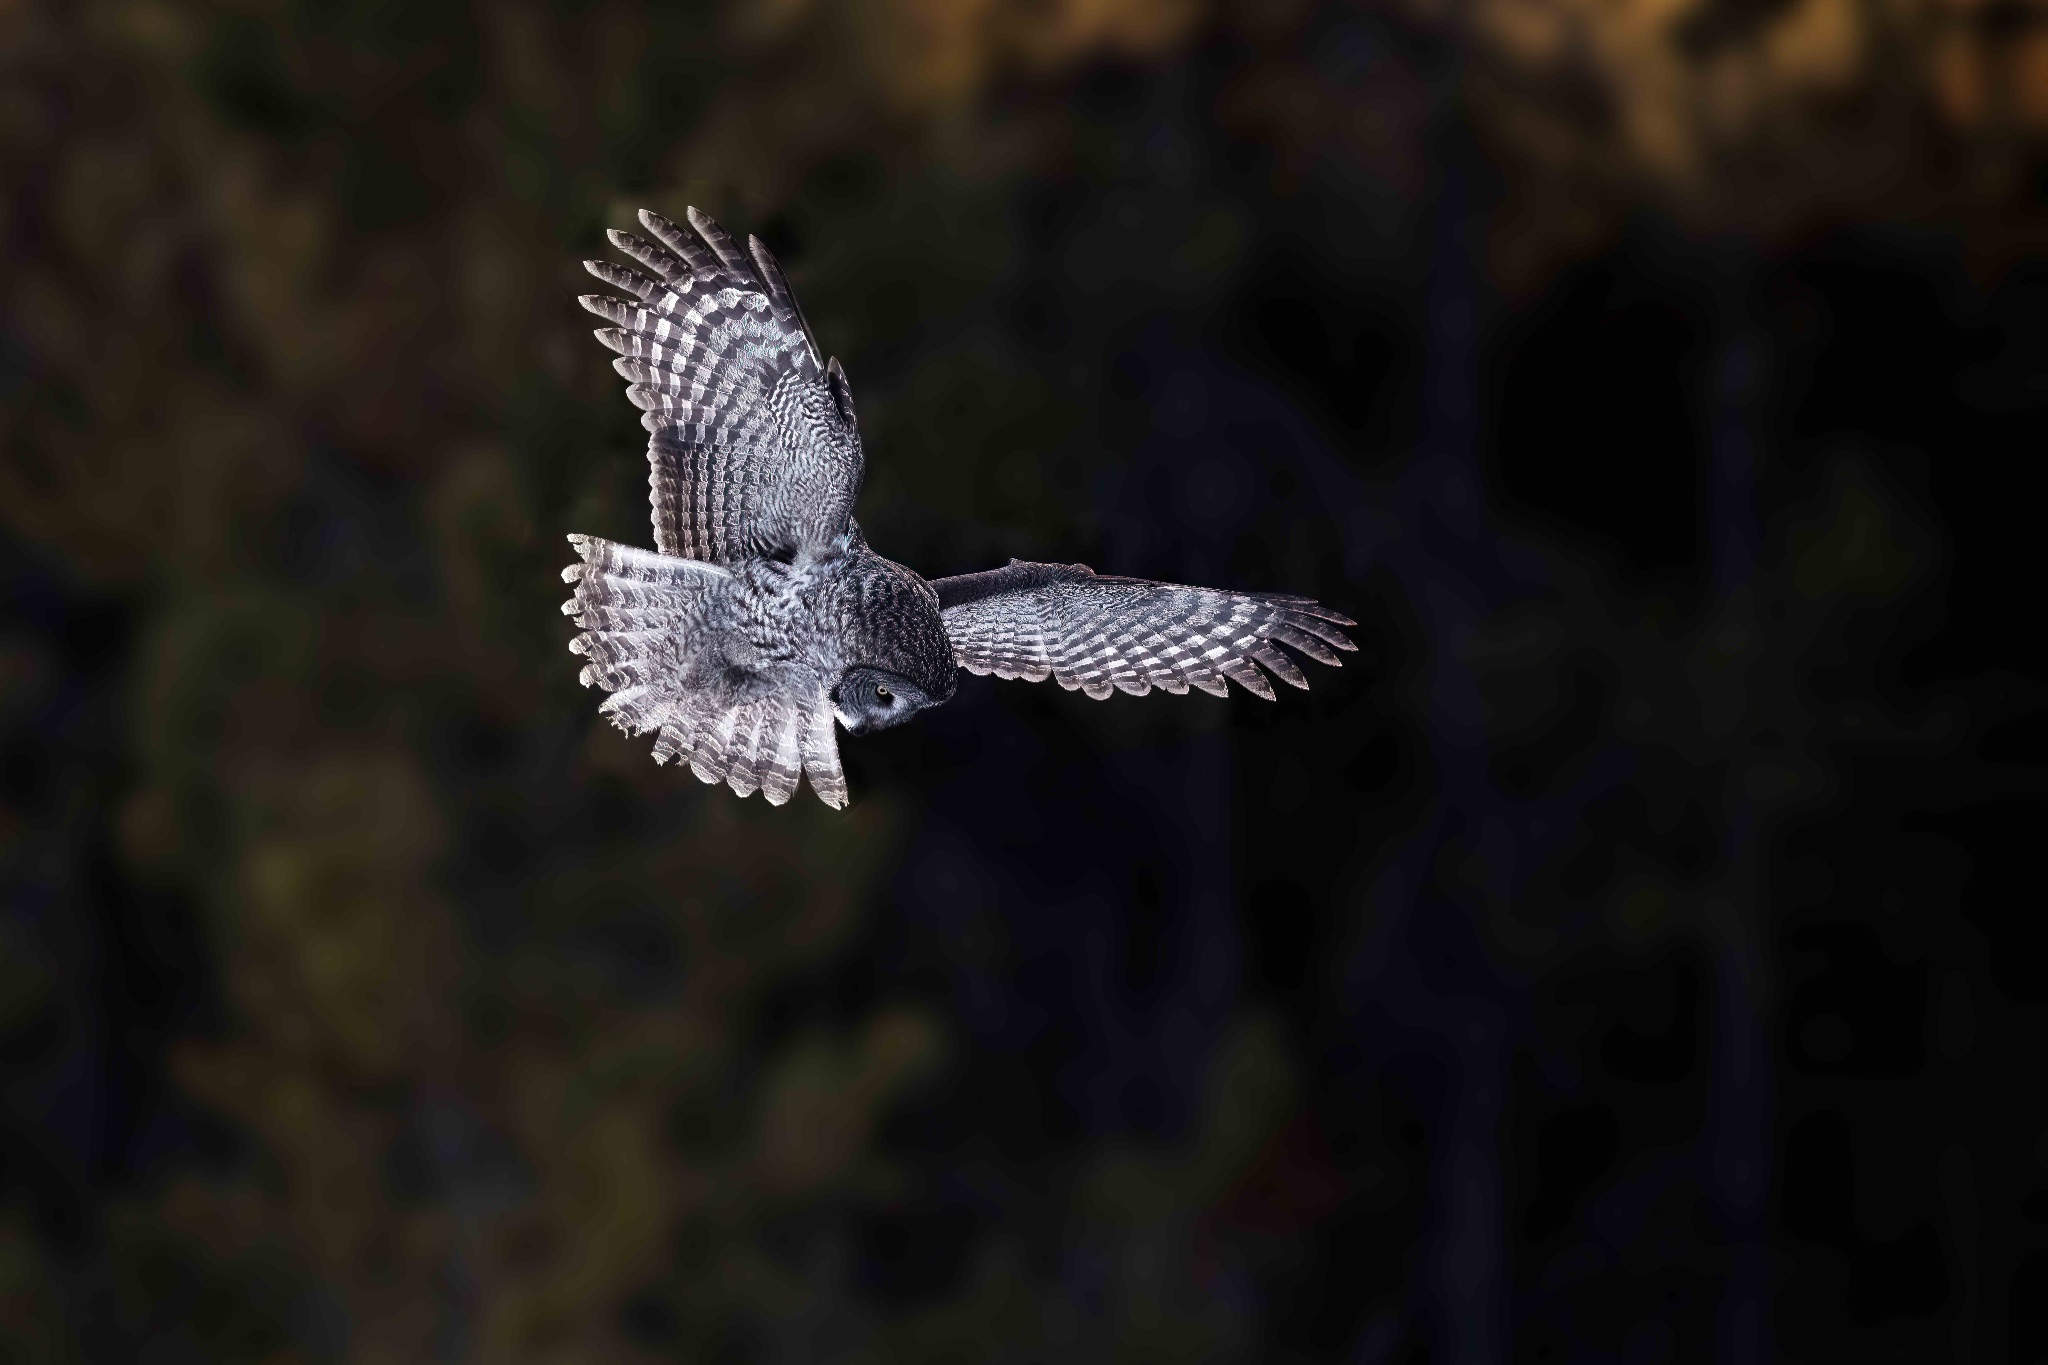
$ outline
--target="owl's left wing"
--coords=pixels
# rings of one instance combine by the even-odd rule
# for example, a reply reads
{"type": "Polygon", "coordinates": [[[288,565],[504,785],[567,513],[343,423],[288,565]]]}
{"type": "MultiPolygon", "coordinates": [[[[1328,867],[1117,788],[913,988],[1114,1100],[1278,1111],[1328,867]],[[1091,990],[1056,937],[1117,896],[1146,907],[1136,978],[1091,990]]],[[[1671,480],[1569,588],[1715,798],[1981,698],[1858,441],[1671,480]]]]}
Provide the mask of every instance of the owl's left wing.
{"type": "Polygon", "coordinates": [[[1101,700],[1116,689],[1142,696],[1155,686],[1183,695],[1190,687],[1225,696],[1228,679],[1269,700],[1275,695],[1260,665],[1296,687],[1307,688],[1307,678],[1279,646],[1284,644],[1319,662],[1338,666],[1337,652],[1357,648],[1339,627],[1355,625],[1349,618],[1306,597],[1231,592],[1095,574],[1085,566],[1013,562],[1006,568],[932,581],[958,664],[973,673],[1039,681],[1051,676],[1063,687],[1101,700]]]}

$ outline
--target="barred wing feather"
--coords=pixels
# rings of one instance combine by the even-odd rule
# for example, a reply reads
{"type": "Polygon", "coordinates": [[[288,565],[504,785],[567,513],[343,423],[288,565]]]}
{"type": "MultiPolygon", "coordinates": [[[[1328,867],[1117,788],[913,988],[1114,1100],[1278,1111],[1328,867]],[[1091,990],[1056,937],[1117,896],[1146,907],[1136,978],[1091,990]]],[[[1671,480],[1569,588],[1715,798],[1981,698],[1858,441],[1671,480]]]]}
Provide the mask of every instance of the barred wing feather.
{"type": "Polygon", "coordinates": [[[710,662],[696,643],[716,630],[716,599],[731,576],[719,566],[649,552],[587,536],[570,536],[581,561],[563,570],[574,594],[561,608],[580,628],[569,649],[587,660],[579,680],[611,693],[599,710],[626,734],[655,733],[655,761],[685,763],[704,783],[724,782],[742,797],[759,790],[774,806],[786,803],[806,773],[814,790],[829,806],[844,807],[848,797],[833,730],[834,718],[824,681],[806,669],[763,670],[745,688],[733,689],[723,662],[710,662]]]}
{"type": "Polygon", "coordinates": [[[581,306],[612,324],[594,335],[619,356],[614,362],[649,433],[650,493],[656,547],[664,554],[723,563],[760,555],[784,556],[846,535],[863,476],[864,460],[847,380],[836,360],[824,360],[777,263],[757,238],[744,250],[711,218],[691,208],[684,226],[643,210],[639,221],[654,240],[614,231],[609,240],[643,270],[598,260],[584,263],[593,275],[630,297],[582,295],[581,306]]]}
{"type": "Polygon", "coordinates": [[[1339,652],[1357,648],[1340,628],[1356,623],[1309,598],[1239,593],[1095,574],[1085,566],[1013,562],[1006,568],[933,582],[958,664],[970,672],[1037,681],[1051,677],[1063,687],[1101,700],[1117,690],[1143,696],[1155,686],[1179,695],[1193,688],[1222,696],[1231,680],[1269,701],[1275,696],[1261,666],[1295,687],[1307,688],[1307,679],[1281,645],[1334,667],[1339,652]]]}

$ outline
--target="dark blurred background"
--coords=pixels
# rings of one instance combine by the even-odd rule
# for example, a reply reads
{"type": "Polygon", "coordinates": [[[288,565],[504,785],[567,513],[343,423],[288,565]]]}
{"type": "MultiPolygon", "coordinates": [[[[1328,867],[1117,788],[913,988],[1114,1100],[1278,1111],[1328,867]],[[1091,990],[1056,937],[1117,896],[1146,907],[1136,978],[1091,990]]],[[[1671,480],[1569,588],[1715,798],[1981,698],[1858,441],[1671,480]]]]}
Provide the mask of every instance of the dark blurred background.
{"type": "Polygon", "coordinates": [[[2035,848],[2045,809],[2038,479],[2048,394],[2048,10],[2025,0],[1376,0],[760,0],[733,4],[0,0],[0,1085],[0,1360],[11,1362],[624,1362],[2040,1360],[2048,1356],[2047,1006],[2035,848]],[[857,392],[872,469],[860,512],[873,543],[932,577],[1028,557],[1219,586],[1312,593],[1358,617],[1361,653],[1306,694],[1109,700],[981,678],[916,726],[845,744],[854,808],[767,807],[662,768],[595,717],[557,611],[570,529],[649,544],[641,429],[574,299],[606,227],[693,203],[770,242],[857,392]]]}

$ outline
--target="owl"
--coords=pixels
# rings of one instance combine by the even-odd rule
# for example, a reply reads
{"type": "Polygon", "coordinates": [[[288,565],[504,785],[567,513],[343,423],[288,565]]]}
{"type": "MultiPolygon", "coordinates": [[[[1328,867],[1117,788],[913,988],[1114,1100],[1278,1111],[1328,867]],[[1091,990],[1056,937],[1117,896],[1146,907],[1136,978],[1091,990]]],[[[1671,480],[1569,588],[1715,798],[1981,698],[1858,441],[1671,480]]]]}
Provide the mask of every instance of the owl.
{"type": "Polygon", "coordinates": [[[610,693],[599,710],[628,734],[654,733],[653,758],[687,764],[701,780],[784,804],[806,773],[817,796],[836,808],[848,801],[833,724],[856,736],[898,725],[954,696],[958,670],[1010,679],[1046,680],[1099,699],[1117,691],[1227,694],[1227,681],[1272,700],[1261,666],[1297,688],[1308,682],[1281,644],[1330,666],[1355,647],[1341,628],[1356,623],[1309,598],[1212,590],[1095,573],[1084,565],[1025,563],[933,581],[872,551],[853,516],[865,462],[849,382],[837,359],[825,359],[776,261],[755,237],[743,249],[714,220],[692,208],[685,227],[644,210],[638,217],[652,240],[613,231],[609,240],[640,268],[592,260],[587,270],[623,295],[583,295],[581,305],[609,324],[594,334],[609,350],[647,429],[654,551],[571,534],[578,561],[563,571],[575,594],[562,607],[580,631],[568,646],[585,660],[580,681],[610,693]]]}

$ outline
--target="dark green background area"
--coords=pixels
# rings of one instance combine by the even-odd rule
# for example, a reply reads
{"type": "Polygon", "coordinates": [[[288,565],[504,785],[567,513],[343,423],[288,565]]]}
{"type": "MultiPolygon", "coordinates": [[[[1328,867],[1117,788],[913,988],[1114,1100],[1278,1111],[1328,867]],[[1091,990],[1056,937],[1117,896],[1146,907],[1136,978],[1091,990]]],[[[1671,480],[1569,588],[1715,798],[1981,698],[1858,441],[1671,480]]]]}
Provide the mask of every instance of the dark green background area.
{"type": "MultiPolygon", "coordinates": [[[[1504,69],[1484,33],[1387,6],[970,6],[816,5],[0,4],[0,222],[0,1362],[380,1362],[2036,1360],[2047,1356],[2048,1175],[2036,838],[2044,810],[2035,468],[2048,411],[2047,163],[2025,127],[1955,129],[1879,48],[1856,86],[1685,174],[1615,160],[1621,109],[1504,69]],[[648,545],[644,433],[575,302],[607,229],[692,203],[769,242],[854,390],[870,466],[859,516],[874,546],[932,577],[1028,558],[1213,586],[1312,594],[1358,618],[1359,653],[1278,699],[1112,698],[978,678],[915,725],[843,744],[853,807],[765,806],[657,766],[596,716],[557,609],[571,530],[648,545]]],[[[1702,62],[1774,20],[1698,4],[1684,49],[1702,62]]]]}

